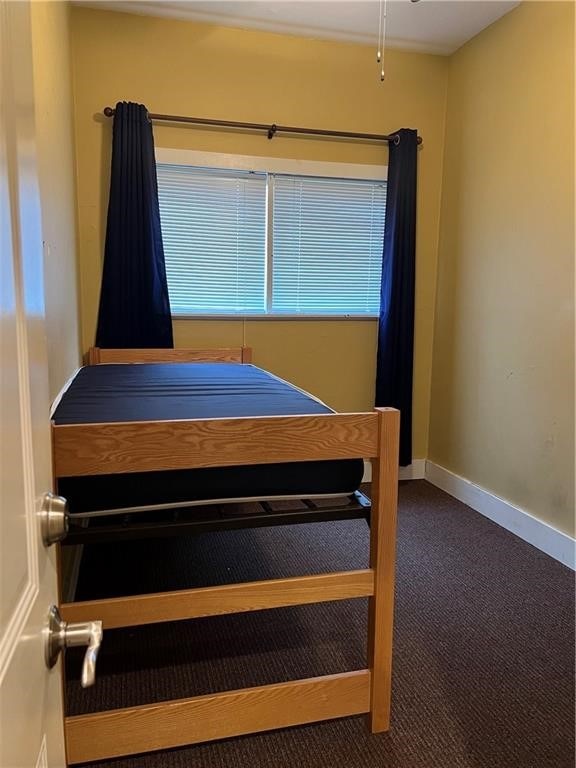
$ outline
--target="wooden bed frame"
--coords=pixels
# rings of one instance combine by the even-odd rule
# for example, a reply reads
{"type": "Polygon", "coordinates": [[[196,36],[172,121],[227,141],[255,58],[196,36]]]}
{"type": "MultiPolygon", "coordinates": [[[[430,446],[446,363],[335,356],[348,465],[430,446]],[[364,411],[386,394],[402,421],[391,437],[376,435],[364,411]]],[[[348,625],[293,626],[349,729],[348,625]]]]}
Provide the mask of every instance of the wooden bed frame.
{"type": "MultiPolygon", "coordinates": [[[[359,413],[61,425],[52,425],[54,472],[57,477],[331,459],[362,458],[372,460],[372,501],[370,535],[370,567],[366,569],[62,604],[60,611],[65,621],[102,620],[104,629],[115,628],[369,596],[368,669],[162,702],[65,718],[65,734],[68,764],[74,764],[175,747],[368,712],[371,732],[381,732],[389,729],[390,709],[399,433],[399,411],[380,407],[372,412],[359,413]]],[[[89,364],[120,362],[215,361],[250,362],[250,350],[245,347],[221,350],[89,350],[89,364]]]]}

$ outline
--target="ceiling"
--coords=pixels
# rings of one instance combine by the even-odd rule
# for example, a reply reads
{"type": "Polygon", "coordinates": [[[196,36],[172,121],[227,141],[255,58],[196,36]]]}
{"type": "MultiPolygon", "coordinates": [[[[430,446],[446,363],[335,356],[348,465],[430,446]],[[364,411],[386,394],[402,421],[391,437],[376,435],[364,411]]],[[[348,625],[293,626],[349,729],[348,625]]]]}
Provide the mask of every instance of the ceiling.
{"type": "MultiPolygon", "coordinates": [[[[235,27],[260,29],[282,33],[355,42],[377,44],[379,0],[255,0],[248,2],[241,0],[91,0],[77,0],[77,4],[131,13],[163,16],[235,27]]],[[[415,3],[408,0],[387,0],[386,45],[411,50],[448,55],[456,50],[468,40],[519,4],[520,0],[421,0],[415,3]]]]}

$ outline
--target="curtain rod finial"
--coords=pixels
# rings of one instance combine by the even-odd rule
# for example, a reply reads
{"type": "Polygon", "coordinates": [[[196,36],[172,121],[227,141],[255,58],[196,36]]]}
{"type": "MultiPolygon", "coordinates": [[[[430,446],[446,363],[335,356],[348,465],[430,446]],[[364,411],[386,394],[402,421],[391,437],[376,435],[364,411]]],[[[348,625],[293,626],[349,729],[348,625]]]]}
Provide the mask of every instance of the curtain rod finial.
{"type": "Polygon", "coordinates": [[[114,115],[115,111],[113,108],[107,106],[107,107],[104,108],[103,112],[105,116],[110,117],[114,115]]]}

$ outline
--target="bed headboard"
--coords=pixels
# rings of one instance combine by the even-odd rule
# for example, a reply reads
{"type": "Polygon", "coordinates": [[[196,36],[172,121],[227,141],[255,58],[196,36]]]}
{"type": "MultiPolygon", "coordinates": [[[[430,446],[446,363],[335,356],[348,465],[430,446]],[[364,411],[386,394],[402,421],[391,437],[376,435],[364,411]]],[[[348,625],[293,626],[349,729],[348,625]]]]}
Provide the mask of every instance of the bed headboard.
{"type": "Polygon", "coordinates": [[[85,364],[90,365],[109,363],[144,363],[167,362],[227,362],[250,363],[252,358],[252,351],[250,347],[240,347],[197,349],[184,348],[174,349],[107,349],[95,347],[91,347],[85,357],[85,364]]]}

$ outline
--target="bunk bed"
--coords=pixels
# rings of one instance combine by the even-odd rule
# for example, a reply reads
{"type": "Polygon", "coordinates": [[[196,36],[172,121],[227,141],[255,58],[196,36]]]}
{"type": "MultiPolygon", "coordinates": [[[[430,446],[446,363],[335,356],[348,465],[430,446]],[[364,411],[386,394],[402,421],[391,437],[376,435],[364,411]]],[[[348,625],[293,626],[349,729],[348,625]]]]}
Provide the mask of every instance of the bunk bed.
{"type": "Polygon", "coordinates": [[[396,509],[397,503],[399,412],[381,407],[372,412],[337,414],[306,393],[251,365],[249,348],[199,350],[90,350],[86,367],[75,377],[54,413],[52,429],[55,488],[70,499],[71,534],[62,544],[119,537],[170,535],[258,525],[279,525],[306,521],[366,517],[370,523],[370,567],[366,569],[60,604],[64,621],[101,620],[108,629],[369,596],[368,669],[64,718],[68,763],[73,764],[180,746],[367,712],[373,733],[389,728],[390,705],[396,509]],[[296,496],[307,501],[303,512],[273,512],[269,500],[296,496]],[[357,490],[362,474],[362,459],[372,460],[372,503],[357,490]],[[258,501],[262,512],[245,516],[221,512],[246,499],[258,501]],[[197,515],[199,503],[204,511],[209,501],[219,510],[216,516],[197,515]],[[317,505],[315,500],[333,497],[333,503],[317,505]]]}

